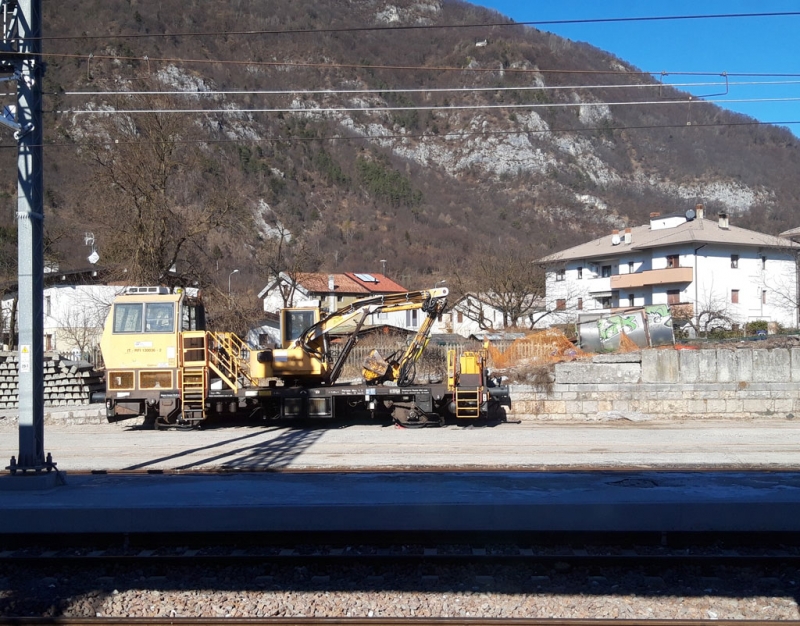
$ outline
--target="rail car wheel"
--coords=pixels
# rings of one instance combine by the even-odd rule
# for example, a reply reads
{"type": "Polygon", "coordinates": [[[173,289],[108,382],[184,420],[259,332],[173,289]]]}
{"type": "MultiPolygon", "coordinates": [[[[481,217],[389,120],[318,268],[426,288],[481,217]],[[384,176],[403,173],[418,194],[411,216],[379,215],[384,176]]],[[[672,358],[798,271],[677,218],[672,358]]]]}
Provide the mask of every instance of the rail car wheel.
{"type": "Polygon", "coordinates": [[[394,404],[392,411],[392,416],[396,424],[406,428],[420,428],[428,426],[443,426],[444,422],[441,416],[435,413],[429,414],[423,411],[417,406],[413,404],[409,405],[398,404],[394,404]]]}

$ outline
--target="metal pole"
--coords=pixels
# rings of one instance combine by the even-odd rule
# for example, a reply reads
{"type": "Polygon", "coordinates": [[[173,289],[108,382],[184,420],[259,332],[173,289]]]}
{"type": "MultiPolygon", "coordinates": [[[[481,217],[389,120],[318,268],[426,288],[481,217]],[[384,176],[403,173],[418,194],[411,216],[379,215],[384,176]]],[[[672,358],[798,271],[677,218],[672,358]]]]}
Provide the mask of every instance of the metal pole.
{"type": "Polygon", "coordinates": [[[231,295],[231,279],[232,275],[239,272],[239,269],[234,269],[229,275],[228,288],[229,308],[232,308],[231,295]]]}
{"type": "Polygon", "coordinates": [[[17,120],[20,127],[16,134],[18,142],[18,238],[19,326],[19,456],[16,463],[16,470],[39,472],[44,469],[51,470],[54,466],[50,458],[45,459],[44,450],[43,317],[43,249],[42,102],[41,19],[41,0],[20,0],[18,5],[19,17],[18,27],[19,51],[17,90],[17,120]]]}

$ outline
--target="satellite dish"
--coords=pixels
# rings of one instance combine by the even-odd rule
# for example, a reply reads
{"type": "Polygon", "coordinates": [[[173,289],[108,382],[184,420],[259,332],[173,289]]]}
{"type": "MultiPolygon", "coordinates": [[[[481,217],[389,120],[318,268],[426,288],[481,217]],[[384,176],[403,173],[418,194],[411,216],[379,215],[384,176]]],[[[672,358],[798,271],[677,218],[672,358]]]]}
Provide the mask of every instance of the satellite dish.
{"type": "Polygon", "coordinates": [[[621,240],[619,235],[617,234],[613,234],[611,239],[612,245],[617,245],[619,244],[621,240]]]}
{"type": "Polygon", "coordinates": [[[685,214],[687,221],[690,221],[696,218],[696,213],[694,209],[688,209],[685,214]]]}

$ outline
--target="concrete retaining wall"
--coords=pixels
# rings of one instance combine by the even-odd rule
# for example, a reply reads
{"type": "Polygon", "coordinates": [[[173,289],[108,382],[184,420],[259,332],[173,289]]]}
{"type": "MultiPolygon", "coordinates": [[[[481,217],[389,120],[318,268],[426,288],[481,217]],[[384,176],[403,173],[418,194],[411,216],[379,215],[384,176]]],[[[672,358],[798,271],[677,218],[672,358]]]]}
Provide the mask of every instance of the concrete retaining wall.
{"type": "Polygon", "coordinates": [[[638,420],[661,419],[750,419],[767,417],[789,419],[800,414],[800,348],[777,348],[773,349],[741,349],[691,350],[656,349],[621,355],[597,355],[592,360],[556,364],[554,382],[547,387],[516,385],[511,387],[512,410],[508,414],[519,419],[574,421],[620,419],[638,420]]]}

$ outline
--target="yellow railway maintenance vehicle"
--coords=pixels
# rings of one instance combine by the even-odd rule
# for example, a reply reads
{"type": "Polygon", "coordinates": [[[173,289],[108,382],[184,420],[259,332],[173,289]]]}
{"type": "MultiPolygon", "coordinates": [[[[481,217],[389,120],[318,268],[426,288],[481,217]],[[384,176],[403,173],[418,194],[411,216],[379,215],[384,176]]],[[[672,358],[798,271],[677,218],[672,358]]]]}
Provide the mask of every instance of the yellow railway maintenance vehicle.
{"type": "Polygon", "coordinates": [[[282,348],[252,349],[234,333],[206,330],[204,310],[199,294],[162,287],[131,287],[115,299],[105,325],[101,346],[106,367],[106,410],[110,422],[142,416],[152,427],[197,426],[218,415],[244,413],[269,419],[316,418],[342,418],[366,411],[374,418],[389,418],[406,427],[445,423],[448,418],[501,420],[509,400],[507,387],[488,387],[485,352],[448,352],[446,381],[420,384],[415,381],[415,366],[426,348],[433,322],[446,308],[447,288],[367,297],[354,302],[320,319],[319,308],[284,308],[280,314],[282,348]],[[336,382],[366,320],[376,313],[421,309],[427,316],[406,349],[385,359],[374,350],[364,362],[362,383],[336,382]],[[347,338],[337,352],[331,348],[332,331],[347,338]]]}

